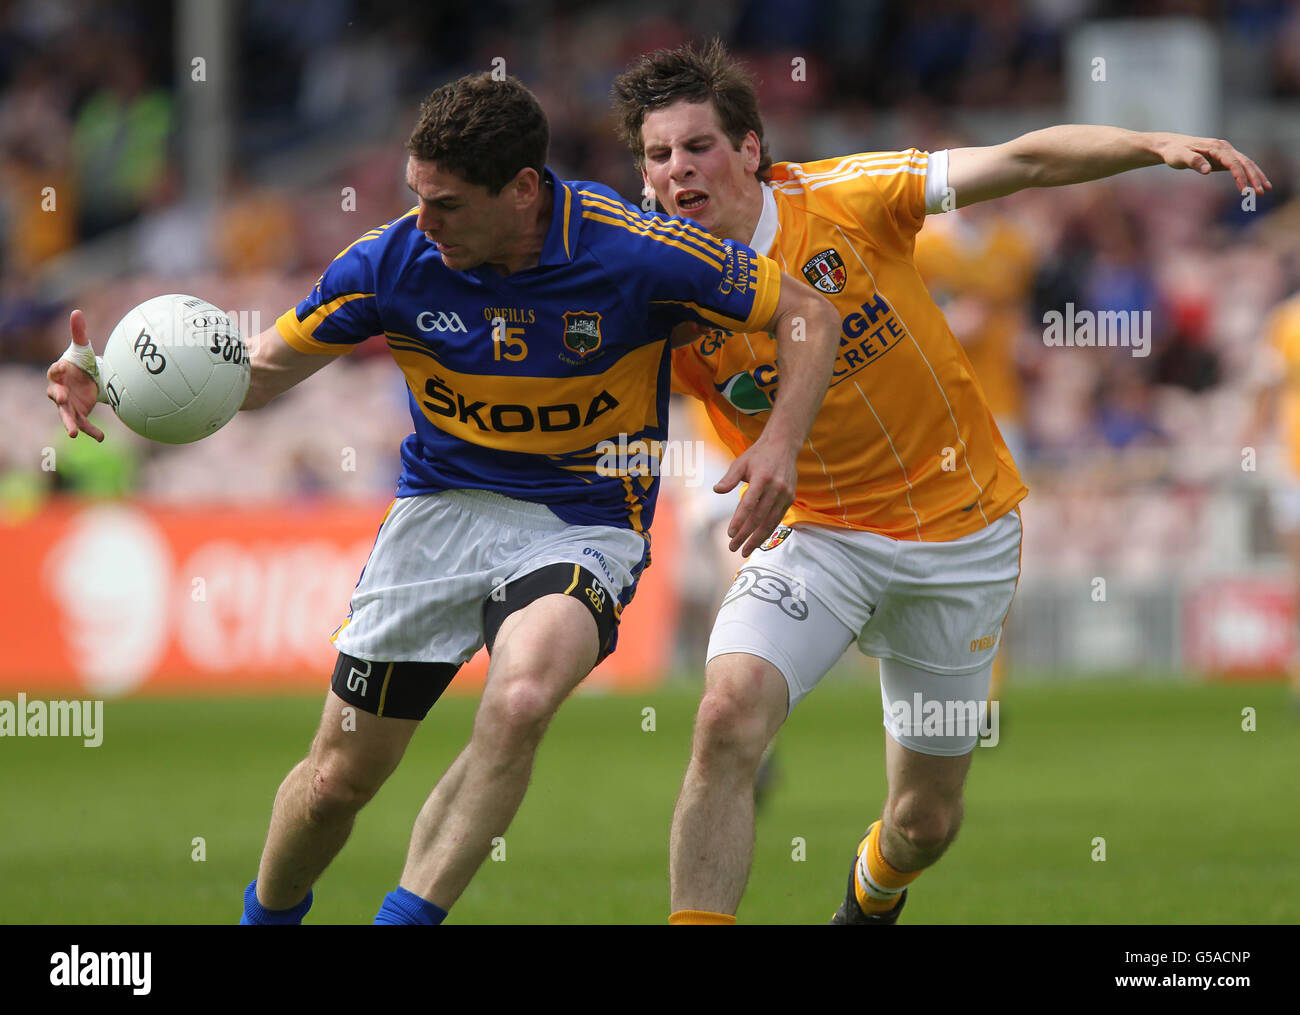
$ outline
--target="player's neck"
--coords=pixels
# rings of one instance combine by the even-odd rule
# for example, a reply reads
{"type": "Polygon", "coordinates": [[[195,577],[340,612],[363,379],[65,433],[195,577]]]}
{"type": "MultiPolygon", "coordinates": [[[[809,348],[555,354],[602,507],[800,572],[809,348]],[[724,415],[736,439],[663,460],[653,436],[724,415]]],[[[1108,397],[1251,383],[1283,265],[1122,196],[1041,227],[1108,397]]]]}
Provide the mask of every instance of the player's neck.
{"type": "Polygon", "coordinates": [[[507,249],[500,260],[488,262],[488,266],[503,275],[508,275],[537,266],[550,228],[554,203],[553,188],[545,182],[539,189],[538,196],[531,212],[526,209],[523,213],[527,224],[518,240],[507,249]]]}
{"type": "Polygon", "coordinates": [[[720,234],[722,238],[735,240],[746,245],[750,245],[756,232],[763,208],[763,196],[762,185],[755,176],[745,188],[743,199],[737,203],[736,214],[727,222],[722,224],[722,230],[720,234]]]}

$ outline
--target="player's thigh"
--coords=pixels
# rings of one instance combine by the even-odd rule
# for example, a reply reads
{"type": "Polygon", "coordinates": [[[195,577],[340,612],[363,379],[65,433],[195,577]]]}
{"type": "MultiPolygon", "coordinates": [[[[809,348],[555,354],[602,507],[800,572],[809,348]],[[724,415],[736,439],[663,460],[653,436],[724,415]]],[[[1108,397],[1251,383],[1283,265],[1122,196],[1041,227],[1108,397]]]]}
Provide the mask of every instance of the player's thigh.
{"type": "MultiPolygon", "coordinates": [[[[715,661],[736,655],[764,660],[783,677],[787,695],[784,719],[816,685],[857,636],[829,610],[817,592],[816,574],[801,582],[767,568],[748,566],[742,568],[725,597],[714,622],[707,653],[706,681],[715,661]]],[[[719,675],[719,679],[727,675],[744,680],[745,662],[734,659],[719,675]]],[[[775,687],[764,682],[768,694],[775,693],[775,687]]],[[[758,679],[751,670],[749,680],[758,679]]]]}
{"type": "Polygon", "coordinates": [[[891,739],[913,752],[934,757],[958,757],[966,755],[981,741],[993,746],[997,741],[997,709],[987,701],[993,666],[992,659],[978,669],[963,673],[938,673],[890,658],[880,659],[880,680],[883,723],[891,739]]]}
{"type": "Polygon", "coordinates": [[[337,791],[372,795],[396,768],[419,725],[419,720],[378,716],[348,703],[332,690],[327,695],[320,724],[312,745],[310,757],[317,781],[337,791]]]}
{"type": "Polygon", "coordinates": [[[535,536],[508,498],[490,496],[484,491],[450,491],[396,499],[385,517],[351,599],[349,614],[332,638],[339,652],[363,660],[398,660],[457,665],[469,660],[481,646],[481,604],[503,569],[502,558],[513,552],[526,552],[535,536]]]}
{"type": "Polygon", "coordinates": [[[501,623],[493,640],[489,670],[475,729],[482,723],[526,725],[545,722],[596,664],[601,646],[598,624],[590,609],[571,595],[550,592],[509,613],[501,623]]]}

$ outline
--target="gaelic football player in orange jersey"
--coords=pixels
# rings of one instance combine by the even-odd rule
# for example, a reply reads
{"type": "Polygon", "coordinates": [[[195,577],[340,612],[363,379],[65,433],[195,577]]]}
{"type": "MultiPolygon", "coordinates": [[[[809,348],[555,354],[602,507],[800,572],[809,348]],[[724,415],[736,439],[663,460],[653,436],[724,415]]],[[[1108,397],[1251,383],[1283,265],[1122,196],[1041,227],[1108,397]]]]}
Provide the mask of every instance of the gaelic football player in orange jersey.
{"type": "MultiPolygon", "coordinates": [[[[962,789],[977,740],[996,735],[982,709],[1001,632],[1019,574],[1020,522],[1016,504],[1027,494],[967,359],[913,265],[913,240],[927,216],[1033,187],[1072,184],[1160,163],[1205,173],[1229,169],[1238,187],[1270,188],[1260,169],[1225,141],[1088,126],[1054,126],[993,147],[865,153],[800,164],[770,162],[751,80],[716,41],[702,52],[688,47],[646,55],[617,79],[613,92],[622,134],[663,210],[695,220],[717,236],[747,243],[830,298],[842,318],[840,349],[824,404],[799,456],[796,500],[778,529],[737,575],[714,624],[690,761],[675,811],[669,846],[673,923],[733,923],[753,857],[752,782],[762,752],[792,710],[852,643],[880,661],[888,794],[882,814],[859,842],[845,898],[832,923],[892,924],[903,907],[907,887],[954,840],[962,815],[962,789]]],[[[771,337],[713,329],[674,354],[675,386],[704,400],[716,429],[735,454],[759,436],[780,384],[771,337]]]]}

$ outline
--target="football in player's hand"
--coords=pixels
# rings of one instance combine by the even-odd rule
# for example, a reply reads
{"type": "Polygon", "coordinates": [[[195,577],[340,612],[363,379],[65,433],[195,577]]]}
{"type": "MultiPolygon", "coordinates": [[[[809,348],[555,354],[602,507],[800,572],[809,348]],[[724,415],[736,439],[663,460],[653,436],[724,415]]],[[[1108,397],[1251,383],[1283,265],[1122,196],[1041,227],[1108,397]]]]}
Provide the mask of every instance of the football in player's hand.
{"type": "Polygon", "coordinates": [[[193,296],[171,294],[152,298],[129,311],[111,333],[103,357],[103,377],[107,399],[120,420],[137,434],[167,444],[188,444],[214,433],[232,419],[246,397],[250,381],[249,353],[232,317],[210,303],[193,296]]]}

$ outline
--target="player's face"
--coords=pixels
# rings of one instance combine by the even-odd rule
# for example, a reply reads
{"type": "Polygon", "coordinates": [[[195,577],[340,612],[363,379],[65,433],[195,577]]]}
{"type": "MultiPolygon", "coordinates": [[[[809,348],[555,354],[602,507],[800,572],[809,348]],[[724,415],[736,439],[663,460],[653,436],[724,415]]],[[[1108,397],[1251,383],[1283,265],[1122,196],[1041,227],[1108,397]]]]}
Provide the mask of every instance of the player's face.
{"type": "Polygon", "coordinates": [[[506,243],[510,223],[507,190],[493,198],[483,186],[470,184],[456,174],[442,169],[435,163],[412,157],[408,161],[406,183],[419,199],[419,211],[416,226],[438,249],[446,265],[456,270],[468,270],[498,257],[506,243]]]}
{"type": "Polygon", "coordinates": [[[712,102],[693,103],[681,101],[650,113],[644,119],[641,130],[646,183],[652,187],[660,207],[669,214],[690,218],[713,234],[748,242],[752,237],[736,235],[743,220],[742,210],[754,182],[759,162],[759,143],[755,132],[748,132],[737,152],[723,130],[712,102]]]}

